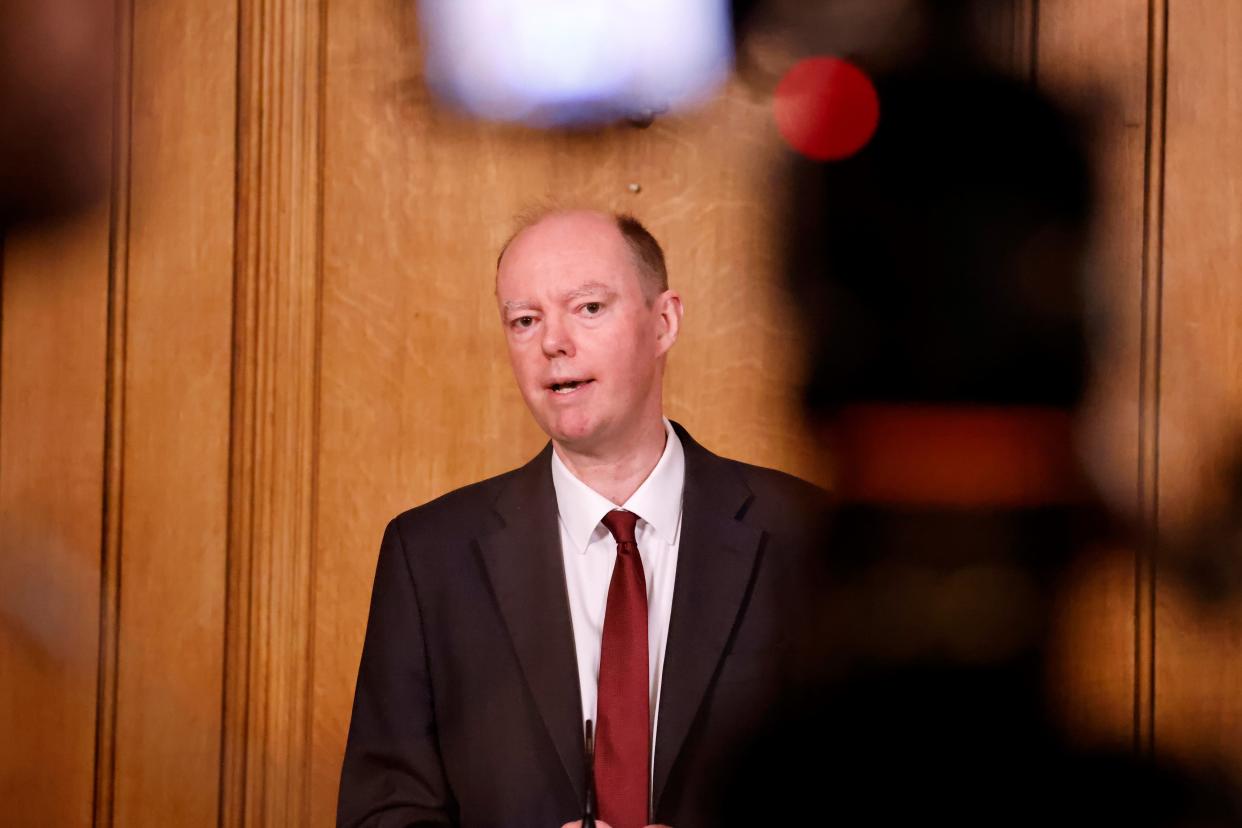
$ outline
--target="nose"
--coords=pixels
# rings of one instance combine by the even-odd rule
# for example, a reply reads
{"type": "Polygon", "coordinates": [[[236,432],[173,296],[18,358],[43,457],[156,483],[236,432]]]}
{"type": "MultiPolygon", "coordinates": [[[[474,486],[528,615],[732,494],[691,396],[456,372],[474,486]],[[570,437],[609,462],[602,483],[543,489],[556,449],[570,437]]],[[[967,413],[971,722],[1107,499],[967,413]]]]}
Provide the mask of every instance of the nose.
{"type": "Polygon", "coordinates": [[[559,318],[550,313],[544,321],[541,344],[544,355],[550,359],[560,357],[574,357],[575,349],[572,338],[567,328],[559,318]]]}

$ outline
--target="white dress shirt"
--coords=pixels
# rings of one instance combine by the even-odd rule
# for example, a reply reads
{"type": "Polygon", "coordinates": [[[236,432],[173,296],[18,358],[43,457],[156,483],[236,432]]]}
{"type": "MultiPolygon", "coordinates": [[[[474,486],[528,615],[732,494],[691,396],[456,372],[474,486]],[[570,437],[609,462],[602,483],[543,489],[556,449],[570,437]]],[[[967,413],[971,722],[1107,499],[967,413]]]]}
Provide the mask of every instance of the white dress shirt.
{"type": "Polygon", "coordinates": [[[665,418],[666,442],[661,458],[647,478],[624,504],[616,505],[575,477],[554,450],[552,461],[553,480],[558,507],[561,542],[575,644],[584,719],[596,720],[598,679],[607,596],[617,554],[615,540],[600,520],[611,510],[622,508],[638,515],[635,534],[645,576],[648,604],[649,674],[652,751],[654,755],[662,670],[674,589],[681,525],[685,469],[684,450],[669,421],[665,418]]]}

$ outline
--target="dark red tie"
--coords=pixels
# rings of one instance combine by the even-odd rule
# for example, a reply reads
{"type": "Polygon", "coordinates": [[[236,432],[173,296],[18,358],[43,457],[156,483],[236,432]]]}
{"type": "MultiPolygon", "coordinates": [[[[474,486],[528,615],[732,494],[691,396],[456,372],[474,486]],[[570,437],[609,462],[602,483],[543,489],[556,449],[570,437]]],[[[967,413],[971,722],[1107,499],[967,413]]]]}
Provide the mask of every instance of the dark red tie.
{"type": "Polygon", "coordinates": [[[635,538],[635,527],[638,516],[629,511],[613,510],[602,521],[617,542],[617,556],[610,584],[602,637],[598,689],[595,759],[595,775],[599,817],[615,828],[643,828],[647,823],[649,799],[650,725],[649,709],[648,610],[644,571],[635,538]]]}

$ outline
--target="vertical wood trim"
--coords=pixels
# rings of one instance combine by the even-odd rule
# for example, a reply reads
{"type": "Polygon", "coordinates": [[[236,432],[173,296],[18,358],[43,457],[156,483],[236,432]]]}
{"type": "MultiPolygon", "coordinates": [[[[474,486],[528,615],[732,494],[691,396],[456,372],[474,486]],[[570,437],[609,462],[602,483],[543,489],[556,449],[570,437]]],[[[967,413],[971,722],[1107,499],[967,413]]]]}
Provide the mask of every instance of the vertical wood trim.
{"type": "Polygon", "coordinates": [[[1012,71],[1019,77],[1024,78],[1033,83],[1037,83],[1038,63],[1039,0],[1014,0],[1013,7],[1011,41],[1012,71]]]}
{"type": "Polygon", "coordinates": [[[1147,103],[1145,158],[1141,307],[1141,359],[1139,381],[1138,501],[1142,539],[1136,556],[1134,734],[1136,751],[1145,754],[1154,754],[1155,732],[1156,587],[1159,497],[1160,380],[1163,303],[1163,256],[1167,59],[1168,0],[1149,0],[1148,18],[1147,103]]]}
{"type": "Polygon", "coordinates": [[[317,172],[315,211],[315,235],[316,243],[315,280],[316,298],[315,307],[313,413],[311,488],[308,507],[312,521],[309,538],[310,568],[308,619],[308,635],[306,657],[309,680],[305,684],[305,719],[307,755],[304,764],[302,798],[308,825],[314,820],[315,750],[316,648],[315,633],[318,614],[317,590],[319,537],[319,452],[321,428],[323,317],[324,310],[323,295],[325,260],[324,252],[325,224],[327,75],[328,57],[328,1],[320,0],[318,7],[317,75],[316,80],[317,110],[315,163],[317,172]]]}
{"type": "Polygon", "coordinates": [[[310,723],[317,377],[321,265],[323,4],[286,0],[241,0],[239,8],[238,156],[228,612],[221,817],[223,825],[288,825],[305,823],[311,759],[310,723]]]}
{"type": "Polygon", "coordinates": [[[95,828],[112,828],[114,812],[120,599],[121,523],[122,508],[126,316],[130,198],[133,38],[133,0],[116,0],[116,41],[117,47],[114,124],[112,138],[113,162],[109,235],[107,343],[105,381],[104,485],[101,548],[100,612],[93,821],[95,828]]]}

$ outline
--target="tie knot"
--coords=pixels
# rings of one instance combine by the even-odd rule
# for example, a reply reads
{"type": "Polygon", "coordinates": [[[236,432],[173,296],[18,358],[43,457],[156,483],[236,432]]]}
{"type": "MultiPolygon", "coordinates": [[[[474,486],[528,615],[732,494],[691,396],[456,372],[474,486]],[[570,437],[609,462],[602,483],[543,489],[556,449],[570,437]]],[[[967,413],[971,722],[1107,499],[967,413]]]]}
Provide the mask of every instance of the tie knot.
{"type": "Polygon", "coordinates": [[[612,535],[618,544],[627,543],[636,544],[635,529],[638,517],[635,513],[623,510],[614,510],[609,512],[603,517],[602,522],[612,535]]]}

